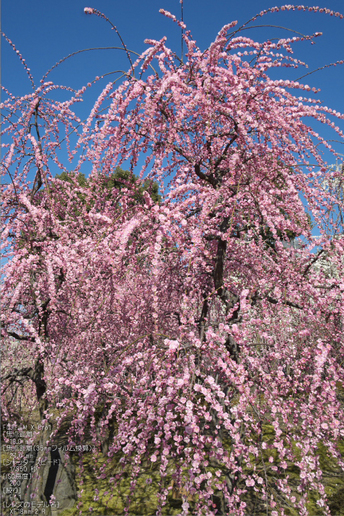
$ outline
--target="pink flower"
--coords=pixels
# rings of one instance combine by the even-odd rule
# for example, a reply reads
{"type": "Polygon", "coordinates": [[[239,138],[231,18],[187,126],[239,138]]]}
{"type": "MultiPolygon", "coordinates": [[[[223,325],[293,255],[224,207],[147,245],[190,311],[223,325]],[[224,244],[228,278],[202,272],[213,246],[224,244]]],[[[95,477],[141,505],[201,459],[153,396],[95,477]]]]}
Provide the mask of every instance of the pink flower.
{"type": "Polygon", "coordinates": [[[165,339],[165,345],[167,345],[170,351],[176,351],[179,347],[180,345],[178,340],[173,340],[165,339]]]}

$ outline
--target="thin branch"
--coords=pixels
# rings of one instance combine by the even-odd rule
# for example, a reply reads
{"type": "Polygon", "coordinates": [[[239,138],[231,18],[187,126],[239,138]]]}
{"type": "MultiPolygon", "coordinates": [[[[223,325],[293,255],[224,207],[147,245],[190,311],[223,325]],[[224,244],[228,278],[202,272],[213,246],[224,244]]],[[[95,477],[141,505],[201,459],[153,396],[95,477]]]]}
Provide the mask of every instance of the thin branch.
{"type": "Polygon", "coordinates": [[[303,274],[303,276],[306,276],[310,268],[319,258],[324,252],[324,251],[322,248],[317,255],[311,261],[307,266],[304,271],[303,274]]]}
{"type": "Polygon", "coordinates": [[[338,61],[325,65],[303,75],[294,80],[297,81],[298,81],[316,72],[330,67],[335,66],[338,64],[344,64],[344,60],[338,60],[338,61]]]}
{"type": "MultiPolygon", "coordinates": [[[[184,56],[184,29],[185,28],[181,27],[181,64],[183,64],[184,56]]],[[[181,22],[184,23],[184,9],[183,0],[180,0],[181,8],[181,22]]]]}
{"type": "MultiPolygon", "coordinates": [[[[79,50],[72,53],[59,60],[53,67],[49,69],[47,73],[43,76],[42,81],[44,82],[48,75],[58,66],[68,59],[72,57],[81,53],[86,52],[97,50],[120,50],[125,51],[125,49],[121,47],[114,46],[110,46],[108,47],[93,47],[79,50]]],[[[139,57],[142,55],[130,49],[127,49],[127,51],[139,57]]],[[[153,67],[151,67],[154,71],[155,71],[153,67]]]]}
{"type": "Polygon", "coordinates": [[[131,57],[127,47],[122,38],[120,33],[117,28],[105,14],[98,10],[93,8],[87,9],[86,7],[85,12],[88,14],[94,14],[106,20],[111,26],[114,31],[115,29],[115,31],[121,42],[122,46],[126,53],[132,70],[133,78],[135,74],[133,63],[131,59],[131,57]]]}
{"type": "Polygon", "coordinates": [[[35,340],[35,338],[33,337],[20,335],[15,332],[10,331],[6,331],[6,334],[11,337],[13,337],[17,340],[22,341],[28,341],[34,342],[35,340]]]}

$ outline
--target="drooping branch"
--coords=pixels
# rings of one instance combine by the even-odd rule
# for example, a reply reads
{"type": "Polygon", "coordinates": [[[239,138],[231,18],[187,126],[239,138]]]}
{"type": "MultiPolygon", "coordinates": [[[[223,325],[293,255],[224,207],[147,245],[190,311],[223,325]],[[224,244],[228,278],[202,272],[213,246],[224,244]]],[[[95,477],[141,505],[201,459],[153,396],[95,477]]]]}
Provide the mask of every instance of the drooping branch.
{"type": "Polygon", "coordinates": [[[206,318],[208,314],[208,297],[204,296],[203,304],[202,305],[202,309],[200,317],[198,321],[199,337],[201,342],[203,342],[205,335],[205,326],[206,318]]]}
{"type": "Polygon", "coordinates": [[[222,300],[223,299],[225,301],[223,285],[224,266],[225,262],[227,243],[226,241],[219,238],[218,240],[217,251],[215,260],[214,273],[214,283],[215,289],[222,300]]]}

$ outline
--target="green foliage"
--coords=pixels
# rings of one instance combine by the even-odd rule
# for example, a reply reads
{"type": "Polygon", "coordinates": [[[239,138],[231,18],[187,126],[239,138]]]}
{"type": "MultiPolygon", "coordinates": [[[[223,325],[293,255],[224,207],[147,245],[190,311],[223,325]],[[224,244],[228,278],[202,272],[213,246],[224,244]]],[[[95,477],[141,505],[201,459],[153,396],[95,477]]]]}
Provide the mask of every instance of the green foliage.
{"type": "Polygon", "coordinates": [[[73,184],[73,178],[76,178],[77,182],[78,183],[80,187],[86,187],[88,183],[87,179],[83,173],[79,173],[78,175],[73,175],[72,173],[68,173],[64,171],[60,174],[57,174],[55,177],[60,180],[65,181],[71,184],[73,184]]]}
{"type": "MultiPolygon", "coordinates": [[[[100,176],[98,181],[99,181],[104,192],[104,200],[109,201],[113,199],[125,189],[131,191],[134,204],[144,204],[144,192],[148,192],[153,202],[160,203],[161,197],[158,192],[158,184],[147,178],[143,183],[134,174],[127,170],[117,167],[112,175],[108,176],[100,176]]],[[[61,174],[55,176],[56,178],[75,186],[79,186],[81,188],[87,188],[92,187],[92,178],[86,178],[84,174],[80,173],[78,174],[62,172],[61,174]]],[[[78,194],[81,202],[84,203],[85,201],[82,194],[78,194]]],[[[87,208],[88,210],[93,207],[92,202],[87,208]]]]}
{"type": "Polygon", "coordinates": [[[110,177],[106,177],[104,181],[104,186],[110,193],[114,189],[121,191],[124,187],[125,188],[133,189],[134,193],[134,200],[139,203],[144,203],[144,198],[143,194],[146,190],[149,193],[152,199],[156,203],[160,203],[161,197],[158,192],[158,184],[148,179],[143,182],[143,184],[138,184],[138,178],[132,173],[130,171],[124,170],[119,167],[117,167],[114,173],[110,177]]]}

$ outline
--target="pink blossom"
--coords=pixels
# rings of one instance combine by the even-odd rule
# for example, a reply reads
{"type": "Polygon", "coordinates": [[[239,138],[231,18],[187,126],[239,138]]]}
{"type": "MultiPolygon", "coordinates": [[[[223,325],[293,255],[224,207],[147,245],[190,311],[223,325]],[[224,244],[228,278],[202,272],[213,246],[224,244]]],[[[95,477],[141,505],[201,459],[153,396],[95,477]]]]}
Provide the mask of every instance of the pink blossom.
{"type": "MultiPolygon", "coordinates": [[[[129,53],[127,73],[105,85],[84,122],[78,116],[77,106],[86,94],[86,87],[75,91],[46,80],[22,98],[3,90],[2,111],[3,165],[2,214],[4,263],[2,267],[2,418],[11,425],[14,413],[40,414],[46,404],[43,422],[52,424],[56,430],[68,426],[68,439],[73,446],[87,435],[94,448],[101,449],[108,443],[107,458],[118,457],[119,466],[110,478],[115,493],[127,471],[131,476],[131,497],[137,489],[148,458],[162,482],[156,482],[161,506],[172,488],[170,476],[183,495],[183,514],[189,513],[191,500],[199,513],[213,515],[215,489],[226,514],[245,514],[250,494],[280,512],[288,504],[302,515],[307,509],[309,493],[319,492],[319,506],[325,498],[326,477],[316,452],[322,445],[341,470],[337,446],[344,433],[344,420],[338,384],[343,377],[344,243],[342,222],[343,198],[334,190],[341,171],[328,170],[326,151],[339,157],[344,115],[313,98],[314,88],[284,74],[305,65],[292,54],[302,40],[311,42],[320,34],[286,37],[276,29],[276,40],[254,41],[233,22],[223,28],[204,52],[173,14],[160,10],[183,29],[186,55],[180,60],[165,40],[145,40],[150,47],[140,56],[129,53]],[[289,478],[287,467],[298,467],[301,475],[289,478]],[[275,500],[270,491],[271,472],[279,498],[275,500]],[[64,172],[60,178],[51,176],[56,169],[64,172]],[[21,381],[14,397],[14,379],[21,381]]],[[[251,19],[282,11],[320,12],[320,8],[288,5],[266,9],[251,19]]],[[[104,479],[103,459],[94,461],[95,474],[104,479]]],[[[84,12],[111,21],[99,11],[86,6],[84,12]]],[[[8,41],[30,76],[21,53],[8,41]]],[[[321,10],[324,14],[342,17],[332,10],[321,10]]]]}

